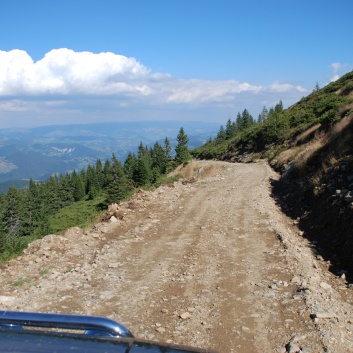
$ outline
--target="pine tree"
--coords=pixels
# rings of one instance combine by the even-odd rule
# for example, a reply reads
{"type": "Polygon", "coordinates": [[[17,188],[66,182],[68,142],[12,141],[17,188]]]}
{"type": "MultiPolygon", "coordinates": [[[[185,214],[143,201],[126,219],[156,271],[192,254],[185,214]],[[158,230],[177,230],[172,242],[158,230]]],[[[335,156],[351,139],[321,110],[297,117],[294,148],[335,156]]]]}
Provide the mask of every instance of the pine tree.
{"type": "Polygon", "coordinates": [[[113,154],[110,173],[107,177],[107,185],[106,189],[107,197],[107,201],[109,204],[113,203],[117,203],[124,199],[128,194],[130,190],[128,181],[124,172],[121,164],[113,154]]]}
{"type": "Polygon", "coordinates": [[[95,167],[94,167],[90,165],[87,167],[86,180],[86,195],[87,193],[89,199],[91,200],[95,198],[99,193],[100,191],[100,187],[99,182],[97,178],[96,171],[95,167]]]}
{"type": "Polygon", "coordinates": [[[41,189],[43,189],[42,197],[47,209],[48,214],[53,214],[60,209],[60,199],[58,189],[59,191],[59,181],[57,176],[56,175],[52,175],[47,181],[41,184],[41,189]]]}
{"type": "Polygon", "coordinates": [[[4,251],[4,249],[6,241],[6,229],[5,219],[6,199],[6,195],[1,193],[0,194],[0,253],[4,251]]]}
{"type": "Polygon", "coordinates": [[[172,149],[168,138],[166,137],[164,141],[164,152],[166,157],[169,158],[170,156],[171,151],[172,149]]]}
{"type": "Polygon", "coordinates": [[[29,182],[29,186],[24,192],[24,202],[23,206],[24,212],[24,225],[23,223],[24,234],[27,235],[33,234],[39,225],[41,217],[41,212],[40,214],[41,209],[40,204],[39,189],[36,183],[31,178],[29,182]]]}
{"type": "Polygon", "coordinates": [[[133,180],[137,186],[141,186],[149,184],[152,180],[153,179],[152,164],[152,159],[149,150],[143,146],[141,142],[138,148],[138,154],[136,166],[133,173],[133,180]]]}
{"type": "Polygon", "coordinates": [[[14,237],[23,235],[23,227],[22,229],[23,223],[23,202],[22,191],[18,190],[15,186],[10,186],[6,198],[6,203],[4,215],[5,235],[7,239],[14,237]]]}
{"type": "Polygon", "coordinates": [[[172,148],[170,144],[169,139],[166,137],[164,141],[164,147],[163,145],[164,153],[166,158],[167,164],[166,173],[170,172],[172,170],[173,166],[173,159],[170,154],[172,150],[172,148]]]}
{"type": "Polygon", "coordinates": [[[226,124],[225,134],[225,138],[227,139],[231,139],[235,134],[236,130],[236,124],[233,122],[232,122],[230,118],[229,118],[226,124]]]}
{"type": "Polygon", "coordinates": [[[266,107],[264,106],[260,115],[259,116],[259,123],[261,123],[263,125],[265,121],[268,117],[269,113],[266,107]]]}
{"type": "Polygon", "coordinates": [[[82,179],[81,174],[77,174],[75,169],[71,175],[72,195],[75,202],[82,200],[85,196],[86,195],[85,190],[85,185],[83,180],[82,179]]]}
{"type": "Polygon", "coordinates": [[[276,113],[281,113],[283,110],[283,104],[281,99],[280,101],[277,105],[276,103],[275,110],[276,113]]]}
{"type": "MultiPolygon", "coordinates": [[[[48,192],[47,188],[49,184],[45,182],[37,184],[34,181],[30,182],[28,190],[30,194],[33,198],[33,202],[31,214],[31,224],[30,235],[34,235],[40,237],[49,234],[49,216],[57,210],[55,209],[50,209],[52,200],[48,198],[48,192]]],[[[59,204],[59,200],[57,200],[57,204],[59,204]]]]}
{"type": "Polygon", "coordinates": [[[226,135],[223,125],[221,125],[218,133],[216,137],[218,139],[216,140],[222,141],[226,139],[226,135]]]}
{"type": "Polygon", "coordinates": [[[124,164],[124,171],[127,178],[131,180],[133,179],[134,171],[136,167],[137,163],[137,159],[134,153],[130,152],[129,153],[124,164]]]}
{"type": "Polygon", "coordinates": [[[183,127],[181,127],[179,132],[177,136],[177,145],[175,149],[176,153],[175,161],[179,164],[186,163],[191,159],[191,155],[188,147],[187,144],[189,140],[188,136],[185,133],[183,127]]]}
{"type": "Polygon", "coordinates": [[[143,156],[142,156],[137,159],[137,161],[136,166],[134,170],[133,176],[133,180],[136,184],[137,186],[141,186],[149,184],[149,183],[152,179],[153,175],[151,167],[148,162],[147,158],[143,156]]]}
{"type": "Polygon", "coordinates": [[[247,109],[244,109],[244,112],[243,110],[241,118],[242,122],[242,126],[241,130],[246,129],[251,126],[254,122],[254,120],[252,116],[249,113],[247,109]]]}
{"type": "Polygon", "coordinates": [[[152,169],[158,170],[159,175],[160,174],[164,174],[167,170],[168,160],[165,154],[163,147],[157,142],[156,142],[152,150],[152,169]]]}
{"type": "Polygon", "coordinates": [[[107,187],[109,180],[111,172],[111,162],[107,159],[104,164],[103,171],[103,189],[105,189],[107,187]]]}
{"type": "Polygon", "coordinates": [[[236,120],[236,129],[237,131],[241,131],[243,128],[243,122],[241,114],[238,112],[236,120]]]}
{"type": "Polygon", "coordinates": [[[71,178],[70,176],[67,172],[66,175],[60,175],[59,180],[58,192],[60,200],[60,207],[62,208],[70,205],[74,202],[73,189],[71,183],[71,178]]]}
{"type": "Polygon", "coordinates": [[[96,172],[96,176],[99,187],[100,188],[102,188],[104,181],[103,167],[102,163],[100,159],[97,159],[95,167],[96,172]]]}

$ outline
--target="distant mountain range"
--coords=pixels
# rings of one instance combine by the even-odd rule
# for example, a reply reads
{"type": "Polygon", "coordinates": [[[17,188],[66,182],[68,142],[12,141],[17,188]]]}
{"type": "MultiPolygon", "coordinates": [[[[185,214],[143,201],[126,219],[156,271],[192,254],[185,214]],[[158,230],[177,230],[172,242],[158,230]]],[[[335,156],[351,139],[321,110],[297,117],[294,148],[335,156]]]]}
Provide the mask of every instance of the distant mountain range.
{"type": "Polygon", "coordinates": [[[136,152],[141,141],[144,145],[152,146],[157,141],[163,145],[165,137],[169,139],[172,146],[176,146],[176,136],[182,126],[189,138],[189,148],[193,149],[201,145],[211,137],[215,136],[219,130],[220,124],[216,123],[167,121],[150,121],[148,122],[125,122],[70,125],[62,125],[27,128],[0,129],[0,182],[20,180],[32,178],[36,180],[45,180],[51,175],[57,173],[64,173],[85,168],[90,164],[94,164],[98,158],[104,161],[111,158],[114,152],[120,162],[124,162],[129,152],[136,152]]]}

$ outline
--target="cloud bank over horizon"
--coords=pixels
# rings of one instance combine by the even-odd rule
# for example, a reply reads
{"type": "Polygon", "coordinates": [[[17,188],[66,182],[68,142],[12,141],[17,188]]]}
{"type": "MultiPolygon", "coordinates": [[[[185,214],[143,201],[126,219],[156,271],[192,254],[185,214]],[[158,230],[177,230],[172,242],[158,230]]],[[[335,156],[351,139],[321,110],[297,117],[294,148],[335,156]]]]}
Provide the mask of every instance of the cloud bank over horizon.
{"type": "MultiPolygon", "coordinates": [[[[234,117],[239,110],[246,108],[259,114],[263,106],[271,106],[282,100],[285,105],[291,105],[310,91],[302,86],[287,82],[283,83],[275,81],[265,86],[234,80],[214,80],[177,78],[168,73],[154,72],[134,58],[107,52],[98,53],[86,52],[77,52],[64,48],[50,50],[43,58],[35,62],[25,50],[0,51],[0,114],[1,120],[6,117],[6,113],[14,112],[21,113],[24,119],[27,111],[28,119],[48,116],[42,124],[51,124],[50,116],[54,117],[56,112],[61,111],[72,117],[94,119],[93,111],[102,113],[95,117],[98,122],[106,114],[107,118],[118,114],[122,110],[132,113],[135,109],[141,120],[151,119],[153,109],[162,110],[167,121],[169,111],[172,118],[177,116],[176,111],[180,114],[189,109],[194,113],[200,108],[206,121],[212,118],[206,116],[208,111],[212,112],[214,120],[227,118],[223,116],[214,117],[214,112],[219,109],[220,113],[233,111],[234,117]],[[150,112],[143,115],[146,110],[150,112]]],[[[337,63],[332,66],[336,71],[340,68],[337,63]]]]}

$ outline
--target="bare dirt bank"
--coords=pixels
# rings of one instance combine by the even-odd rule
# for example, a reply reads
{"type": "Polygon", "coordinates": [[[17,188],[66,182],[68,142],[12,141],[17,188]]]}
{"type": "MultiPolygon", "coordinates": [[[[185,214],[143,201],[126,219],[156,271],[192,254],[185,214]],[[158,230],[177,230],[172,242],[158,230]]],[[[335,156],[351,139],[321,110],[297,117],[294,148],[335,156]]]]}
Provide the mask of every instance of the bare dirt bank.
{"type": "Polygon", "coordinates": [[[172,186],[164,186],[150,192],[139,192],[130,202],[120,205],[126,216],[120,221],[96,224],[92,229],[84,230],[74,227],[61,236],[50,235],[32,244],[23,255],[0,270],[0,307],[13,310],[72,313],[107,316],[124,324],[138,337],[216,349],[221,353],[244,352],[353,352],[352,332],[353,328],[352,291],[342,278],[337,278],[327,270],[328,264],[313,254],[310,246],[290,219],[283,215],[271,197],[270,178],[277,178],[266,163],[238,164],[211,161],[191,162],[182,172],[194,180],[178,182],[172,186]]]}

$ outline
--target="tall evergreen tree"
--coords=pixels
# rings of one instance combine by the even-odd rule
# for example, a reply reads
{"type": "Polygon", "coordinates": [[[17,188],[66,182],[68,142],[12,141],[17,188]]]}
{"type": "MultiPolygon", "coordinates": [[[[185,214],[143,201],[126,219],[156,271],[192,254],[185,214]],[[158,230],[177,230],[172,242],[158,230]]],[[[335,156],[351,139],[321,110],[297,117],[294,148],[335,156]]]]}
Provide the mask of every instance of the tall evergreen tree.
{"type": "Polygon", "coordinates": [[[4,249],[4,248],[6,241],[6,225],[5,220],[6,200],[6,195],[1,193],[0,194],[0,251],[1,253],[4,249]]]}
{"type": "Polygon", "coordinates": [[[232,122],[230,118],[229,118],[226,124],[225,133],[225,137],[226,139],[230,139],[235,135],[236,129],[236,124],[233,122],[232,122]]]}
{"type": "Polygon", "coordinates": [[[137,186],[141,186],[149,184],[152,180],[153,179],[152,164],[152,159],[149,150],[143,146],[141,142],[138,148],[138,154],[136,166],[134,170],[133,176],[133,180],[137,186]]]}
{"type": "Polygon", "coordinates": [[[124,172],[128,179],[133,180],[134,171],[136,168],[137,163],[137,159],[134,153],[130,152],[129,153],[124,164],[124,172]]]}
{"type": "Polygon", "coordinates": [[[281,113],[283,110],[283,104],[281,99],[280,101],[277,105],[276,103],[275,110],[276,113],[281,113]]]}
{"type": "Polygon", "coordinates": [[[168,160],[165,154],[163,147],[157,142],[156,142],[152,150],[152,169],[157,169],[159,173],[159,174],[163,174],[167,171],[168,160]]]}
{"type": "Polygon", "coordinates": [[[103,188],[102,187],[104,183],[104,180],[103,167],[102,163],[100,159],[97,159],[95,167],[96,171],[96,175],[97,181],[99,185],[99,188],[103,188]]]}
{"type": "Polygon", "coordinates": [[[173,166],[173,159],[170,154],[171,154],[172,148],[170,144],[170,142],[168,138],[166,137],[164,141],[164,147],[163,145],[164,153],[166,158],[167,164],[166,173],[170,172],[172,170],[173,166]]]}
{"type": "Polygon", "coordinates": [[[276,113],[274,108],[271,107],[268,114],[268,117],[265,122],[264,129],[264,135],[267,141],[267,143],[271,143],[275,141],[277,137],[277,118],[278,114],[276,113]]]}
{"type": "Polygon", "coordinates": [[[179,164],[188,162],[191,158],[191,155],[188,147],[187,144],[189,140],[188,136],[185,133],[183,127],[181,127],[177,136],[177,145],[175,149],[176,153],[175,161],[179,164]]]}
{"type": "MultiPolygon", "coordinates": [[[[48,217],[55,212],[56,212],[57,208],[53,207],[53,208],[50,207],[51,199],[47,199],[49,194],[47,190],[47,182],[38,184],[34,182],[34,181],[30,182],[28,190],[30,197],[33,197],[32,211],[31,216],[31,227],[29,230],[29,234],[39,237],[50,233],[48,217]]],[[[59,199],[55,199],[52,201],[57,202],[57,207],[59,207],[59,199]]]]}
{"type": "Polygon", "coordinates": [[[82,200],[85,196],[86,195],[85,190],[85,185],[84,180],[82,180],[81,174],[77,174],[75,169],[71,175],[72,195],[75,202],[82,200]]]}
{"type": "Polygon", "coordinates": [[[242,111],[242,129],[246,129],[251,126],[254,122],[254,120],[252,116],[250,114],[247,109],[244,109],[243,113],[242,111]]]}
{"type": "Polygon", "coordinates": [[[87,193],[89,199],[93,199],[98,195],[100,191],[100,187],[98,179],[96,173],[96,168],[90,165],[87,167],[86,180],[86,195],[87,193]]]}
{"type": "Polygon", "coordinates": [[[47,181],[41,184],[41,188],[43,192],[42,194],[43,200],[47,209],[48,214],[53,214],[60,209],[59,185],[59,181],[57,176],[56,175],[52,175],[47,181]]]}
{"type": "Polygon", "coordinates": [[[111,204],[112,203],[117,203],[124,199],[128,194],[130,190],[128,181],[124,172],[123,168],[121,164],[113,154],[111,166],[111,171],[108,177],[107,181],[108,181],[106,189],[107,197],[107,202],[111,204]]]}
{"type": "Polygon", "coordinates": [[[137,159],[137,161],[136,166],[134,170],[133,176],[133,180],[137,186],[141,186],[149,184],[149,183],[152,179],[153,175],[151,167],[146,157],[142,156],[137,159]]]}
{"type": "Polygon", "coordinates": [[[218,133],[217,134],[216,138],[218,139],[216,140],[222,141],[226,139],[226,135],[223,125],[221,125],[218,133]]]}
{"type": "Polygon", "coordinates": [[[103,189],[105,189],[107,187],[109,180],[111,172],[111,163],[108,158],[104,163],[103,172],[103,189]]]}
{"type": "Polygon", "coordinates": [[[71,184],[71,178],[70,176],[67,172],[66,175],[60,175],[59,180],[59,186],[58,193],[60,200],[60,207],[62,208],[72,204],[74,202],[73,189],[72,185],[71,184]]]}
{"type": "Polygon", "coordinates": [[[238,112],[236,119],[236,129],[237,131],[241,131],[243,128],[243,122],[241,114],[238,112]]]}
{"type": "Polygon", "coordinates": [[[171,150],[172,152],[172,148],[171,146],[168,138],[166,137],[164,141],[164,152],[166,157],[169,158],[170,156],[171,150]]]}
{"type": "Polygon", "coordinates": [[[39,225],[41,217],[41,213],[39,189],[36,183],[31,178],[29,182],[29,186],[24,192],[23,208],[24,212],[24,225],[23,223],[24,230],[24,234],[27,235],[33,234],[39,225]]]}
{"type": "Polygon", "coordinates": [[[259,123],[261,123],[263,125],[265,121],[268,117],[269,113],[266,107],[264,106],[260,115],[259,116],[259,123]]]}
{"type": "Polygon", "coordinates": [[[10,186],[6,198],[6,203],[4,215],[5,235],[6,238],[10,238],[23,235],[23,196],[22,198],[23,193],[22,190],[18,190],[15,186],[10,186]]]}

